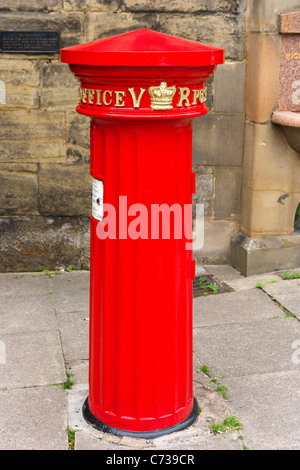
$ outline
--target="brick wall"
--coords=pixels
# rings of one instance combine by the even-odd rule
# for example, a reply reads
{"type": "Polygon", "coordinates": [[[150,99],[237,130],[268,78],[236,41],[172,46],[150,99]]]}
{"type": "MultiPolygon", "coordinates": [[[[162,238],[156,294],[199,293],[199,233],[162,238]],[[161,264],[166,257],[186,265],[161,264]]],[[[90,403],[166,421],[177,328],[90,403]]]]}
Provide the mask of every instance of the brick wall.
{"type": "MultiPolygon", "coordinates": [[[[0,54],[0,271],[34,270],[46,267],[51,268],[70,264],[74,267],[89,266],[89,218],[91,202],[91,185],[89,173],[89,119],[75,113],[77,98],[77,82],[65,64],[60,63],[59,54],[51,55],[0,54]]],[[[83,0],[0,0],[0,27],[4,30],[42,31],[60,30],[61,48],[144,27],[225,48],[226,52],[226,64],[219,68],[214,78],[208,81],[210,115],[195,120],[193,158],[197,179],[197,191],[193,201],[205,203],[206,235],[204,250],[196,254],[199,262],[228,262],[230,239],[238,230],[244,126],[245,25],[244,0],[238,0],[83,0]]]]}

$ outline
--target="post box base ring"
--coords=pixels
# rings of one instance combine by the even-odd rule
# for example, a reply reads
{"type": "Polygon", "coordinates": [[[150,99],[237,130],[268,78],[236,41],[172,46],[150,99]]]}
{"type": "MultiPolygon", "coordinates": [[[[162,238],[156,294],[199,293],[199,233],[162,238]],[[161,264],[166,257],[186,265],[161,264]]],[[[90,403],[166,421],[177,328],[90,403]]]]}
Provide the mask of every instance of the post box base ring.
{"type": "Polygon", "coordinates": [[[118,436],[128,436],[136,438],[152,439],[158,437],[175,432],[180,431],[192,425],[195,421],[198,416],[199,407],[196,399],[194,397],[193,407],[191,412],[189,416],[183,421],[173,426],[166,428],[157,430],[149,431],[131,431],[113,427],[106,424],[97,419],[91,412],[88,405],[88,398],[86,398],[82,409],[84,417],[88,424],[100,431],[112,434],[118,436]]]}

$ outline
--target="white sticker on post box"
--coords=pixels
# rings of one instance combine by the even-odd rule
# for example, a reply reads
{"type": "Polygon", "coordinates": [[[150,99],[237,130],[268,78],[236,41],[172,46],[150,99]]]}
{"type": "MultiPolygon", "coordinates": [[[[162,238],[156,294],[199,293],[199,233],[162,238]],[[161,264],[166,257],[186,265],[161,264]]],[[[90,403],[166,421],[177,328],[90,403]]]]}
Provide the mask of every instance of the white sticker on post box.
{"type": "Polygon", "coordinates": [[[93,178],[92,187],[92,216],[97,220],[102,221],[103,219],[103,202],[104,186],[104,182],[93,178]]]}

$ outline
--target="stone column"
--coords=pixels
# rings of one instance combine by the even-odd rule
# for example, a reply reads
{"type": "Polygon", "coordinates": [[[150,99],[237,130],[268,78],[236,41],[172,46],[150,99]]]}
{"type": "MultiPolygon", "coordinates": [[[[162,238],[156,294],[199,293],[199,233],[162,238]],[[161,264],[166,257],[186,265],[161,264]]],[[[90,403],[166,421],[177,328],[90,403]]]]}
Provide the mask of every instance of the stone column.
{"type": "Polygon", "coordinates": [[[296,7],[296,1],[288,1],[284,3],[274,0],[263,2],[253,0],[249,3],[248,18],[246,96],[246,120],[241,212],[240,232],[232,240],[232,264],[245,275],[266,272],[277,269],[294,267],[300,263],[300,234],[294,233],[295,212],[300,200],[299,172],[300,168],[299,154],[289,146],[279,127],[271,122],[272,113],[277,110],[279,101],[280,65],[282,59],[281,36],[278,25],[279,17],[278,12],[284,10],[288,11],[296,7]]]}

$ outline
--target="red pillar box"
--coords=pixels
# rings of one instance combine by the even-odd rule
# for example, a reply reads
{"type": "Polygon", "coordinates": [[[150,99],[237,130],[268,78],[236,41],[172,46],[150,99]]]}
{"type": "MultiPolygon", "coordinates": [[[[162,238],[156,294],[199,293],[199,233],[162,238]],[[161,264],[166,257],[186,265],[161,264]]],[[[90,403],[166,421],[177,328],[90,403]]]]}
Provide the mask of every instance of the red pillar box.
{"type": "Polygon", "coordinates": [[[198,406],[193,396],[192,339],[192,280],[194,276],[194,262],[191,249],[192,229],[192,194],[195,183],[192,171],[192,127],[194,117],[207,114],[205,81],[215,72],[216,65],[224,62],[224,50],[144,29],[61,50],[61,61],[67,63],[80,82],[78,112],[91,117],[91,174],[93,178],[93,202],[91,221],[90,346],[89,396],[84,405],[84,415],[87,421],[99,429],[115,434],[149,438],[182,429],[193,423],[197,416],[198,406]]]}

